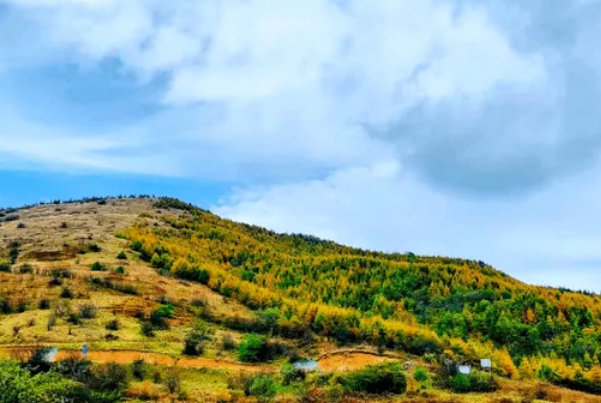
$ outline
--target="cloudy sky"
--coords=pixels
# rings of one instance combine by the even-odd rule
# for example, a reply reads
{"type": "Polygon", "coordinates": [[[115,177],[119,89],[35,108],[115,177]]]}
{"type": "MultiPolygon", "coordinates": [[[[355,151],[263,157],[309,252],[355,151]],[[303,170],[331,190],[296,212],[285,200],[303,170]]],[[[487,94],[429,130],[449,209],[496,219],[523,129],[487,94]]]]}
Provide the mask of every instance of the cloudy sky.
{"type": "Polygon", "coordinates": [[[597,116],[601,108],[601,1],[593,0],[369,0],[0,0],[0,205],[7,206],[59,198],[127,193],[146,193],[178,196],[232,219],[259,224],[280,231],[309,233],[364,248],[481,259],[527,282],[601,291],[601,120],[597,116]]]}

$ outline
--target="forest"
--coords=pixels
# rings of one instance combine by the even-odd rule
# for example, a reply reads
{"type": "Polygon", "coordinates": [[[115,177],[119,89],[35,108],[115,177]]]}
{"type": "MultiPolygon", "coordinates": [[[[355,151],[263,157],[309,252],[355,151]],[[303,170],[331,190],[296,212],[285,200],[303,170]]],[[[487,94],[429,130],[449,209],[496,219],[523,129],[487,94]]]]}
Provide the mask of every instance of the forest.
{"type": "Polygon", "coordinates": [[[380,349],[398,350],[435,359],[450,357],[457,363],[476,364],[483,358],[492,358],[497,374],[510,378],[536,378],[584,391],[601,393],[601,336],[601,298],[596,294],[527,285],[502,273],[483,262],[443,257],[428,257],[405,253],[390,254],[353,248],[305,235],[280,234],[258,227],[222,219],[210,212],[170,198],[162,198],[155,202],[155,213],[145,213],[133,227],[119,233],[139,256],[158,271],[201,283],[254,309],[271,315],[274,332],[295,337],[311,331],[344,345],[365,342],[375,345],[380,349]]]}

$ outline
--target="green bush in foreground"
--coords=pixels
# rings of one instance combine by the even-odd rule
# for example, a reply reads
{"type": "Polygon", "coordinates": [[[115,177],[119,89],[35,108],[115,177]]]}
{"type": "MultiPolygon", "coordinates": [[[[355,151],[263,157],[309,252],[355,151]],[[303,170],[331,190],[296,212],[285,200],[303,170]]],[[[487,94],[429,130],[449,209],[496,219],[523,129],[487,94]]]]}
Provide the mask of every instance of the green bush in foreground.
{"type": "Polygon", "coordinates": [[[450,386],[452,390],[458,393],[483,392],[491,392],[496,390],[497,386],[496,382],[491,375],[480,371],[473,370],[470,375],[466,375],[459,373],[452,377],[450,382],[450,386]]]}
{"type": "Polygon", "coordinates": [[[66,398],[73,396],[77,393],[78,383],[64,378],[55,373],[44,373],[33,376],[27,371],[21,368],[17,362],[4,360],[0,360],[0,403],[18,403],[22,402],[33,403],[57,403],[62,402],[66,398]]]}
{"type": "Polygon", "coordinates": [[[407,387],[407,382],[406,377],[399,363],[386,363],[384,364],[370,365],[361,370],[349,374],[340,380],[345,389],[350,392],[374,394],[401,394],[405,392],[407,387]]]}
{"type": "Polygon", "coordinates": [[[249,389],[250,395],[255,397],[261,402],[270,402],[275,396],[277,392],[277,386],[274,380],[270,376],[266,375],[262,375],[253,379],[249,389]]]}

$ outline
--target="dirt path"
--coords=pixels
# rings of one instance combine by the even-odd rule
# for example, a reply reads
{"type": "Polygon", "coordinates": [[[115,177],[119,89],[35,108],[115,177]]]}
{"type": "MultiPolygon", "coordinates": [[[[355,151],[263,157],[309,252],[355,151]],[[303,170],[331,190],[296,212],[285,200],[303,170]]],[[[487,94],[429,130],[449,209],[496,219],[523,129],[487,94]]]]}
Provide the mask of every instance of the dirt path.
{"type": "MultiPolygon", "coordinates": [[[[338,353],[334,352],[318,360],[318,366],[320,370],[328,372],[333,371],[351,371],[360,369],[368,365],[392,361],[391,357],[382,357],[367,353],[353,352],[344,352],[338,353]]],[[[90,351],[86,358],[94,362],[103,363],[129,364],[141,359],[148,363],[165,366],[173,366],[174,358],[168,355],[155,353],[130,350],[115,350],[113,351],[90,351]]],[[[224,360],[200,357],[182,357],[177,360],[177,366],[183,368],[204,368],[251,372],[273,372],[279,370],[279,366],[269,365],[257,365],[245,364],[224,360]]],[[[23,348],[0,348],[0,355],[16,358],[32,353],[30,349],[23,348]]],[[[70,357],[81,357],[81,353],[77,351],[59,350],[55,360],[63,360],[70,357]]]]}
{"type": "MultiPolygon", "coordinates": [[[[106,363],[129,364],[141,359],[148,363],[165,366],[172,366],[174,363],[174,359],[167,355],[146,352],[132,351],[92,351],[88,353],[86,358],[94,362],[101,363],[106,363]]],[[[257,372],[273,370],[274,367],[254,365],[248,365],[217,359],[198,357],[185,357],[177,360],[177,366],[184,368],[202,368],[221,369],[239,371],[246,371],[257,372]]],[[[62,360],[69,357],[82,355],[78,352],[60,351],[55,359],[62,360]]]]}

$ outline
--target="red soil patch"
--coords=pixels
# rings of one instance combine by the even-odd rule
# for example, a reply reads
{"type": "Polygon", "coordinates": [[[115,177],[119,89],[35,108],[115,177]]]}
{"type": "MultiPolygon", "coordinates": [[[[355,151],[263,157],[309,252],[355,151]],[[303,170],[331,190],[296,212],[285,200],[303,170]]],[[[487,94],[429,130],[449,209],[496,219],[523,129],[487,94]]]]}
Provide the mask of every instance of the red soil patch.
{"type": "MultiPolygon", "coordinates": [[[[100,363],[106,363],[129,364],[137,360],[143,359],[147,363],[166,366],[172,366],[175,362],[173,358],[169,356],[155,353],[142,352],[136,351],[90,351],[86,358],[92,361],[100,363]]],[[[206,368],[257,372],[264,371],[270,367],[248,365],[236,363],[228,361],[201,357],[185,357],[177,360],[177,366],[185,368],[206,368]]],[[[73,356],[81,356],[81,353],[77,352],[60,351],[57,355],[57,360],[61,360],[73,356]]]]}
{"type": "Polygon", "coordinates": [[[335,354],[327,356],[319,360],[318,365],[321,370],[329,372],[336,371],[352,371],[361,369],[365,366],[385,362],[395,361],[393,359],[365,353],[342,353],[340,354],[335,354]]]}

